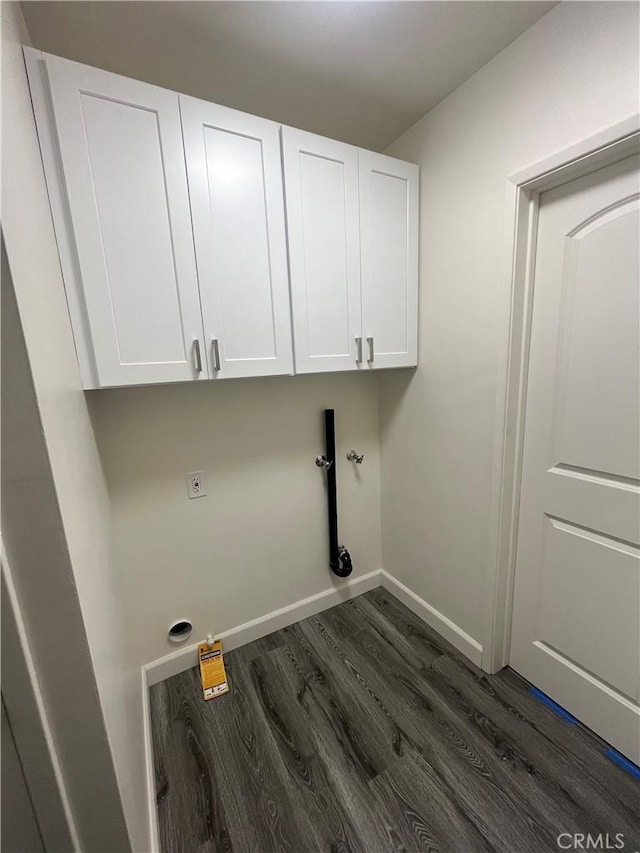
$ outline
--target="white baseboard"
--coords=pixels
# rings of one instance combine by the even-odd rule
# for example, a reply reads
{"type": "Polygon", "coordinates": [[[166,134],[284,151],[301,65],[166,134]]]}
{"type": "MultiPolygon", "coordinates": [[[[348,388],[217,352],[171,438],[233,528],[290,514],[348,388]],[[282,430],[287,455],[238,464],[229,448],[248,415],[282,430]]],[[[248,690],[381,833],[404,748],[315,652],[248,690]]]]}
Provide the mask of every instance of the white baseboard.
{"type": "Polygon", "coordinates": [[[151,726],[151,718],[149,692],[149,685],[146,668],[144,666],[141,671],[142,706],[143,718],[143,734],[145,750],[145,770],[147,789],[147,800],[150,853],[160,853],[158,818],[156,803],[156,785],[153,752],[153,744],[151,726]]]}
{"type": "MultiPolygon", "coordinates": [[[[376,570],[355,579],[337,582],[334,587],[217,635],[216,639],[222,640],[225,652],[230,651],[334,606],[382,585],[425,622],[479,667],[483,647],[459,627],[384,570],[376,570]]],[[[197,643],[142,666],[142,684],[146,767],[151,853],[159,853],[159,847],[149,697],[149,687],[195,666],[197,661],[197,643]]]]}
{"type": "MultiPolygon", "coordinates": [[[[382,582],[382,570],[376,570],[362,576],[348,581],[337,581],[334,587],[217,635],[216,639],[222,640],[225,652],[230,651],[334,606],[380,586],[382,582]]],[[[150,853],[160,853],[159,837],[155,791],[156,793],[149,696],[149,687],[195,666],[197,662],[197,642],[143,666],[141,670],[142,684],[143,734],[145,746],[148,813],[150,845],[150,853]]]]}
{"type": "Polygon", "coordinates": [[[421,619],[467,657],[480,668],[482,653],[482,645],[470,636],[457,625],[413,592],[407,587],[383,569],[381,575],[382,586],[392,594],[421,619]]]}
{"type": "MultiPolygon", "coordinates": [[[[342,581],[337,580],[334,587],[287,606],[215,636],[222,641],[225,653],[277,631],[382,585],[382,570],[377,570],[353,579],[342,581]]],[[[197,642],[147,664],[143,667],[148,687],[197,665],[197,642]]]]}

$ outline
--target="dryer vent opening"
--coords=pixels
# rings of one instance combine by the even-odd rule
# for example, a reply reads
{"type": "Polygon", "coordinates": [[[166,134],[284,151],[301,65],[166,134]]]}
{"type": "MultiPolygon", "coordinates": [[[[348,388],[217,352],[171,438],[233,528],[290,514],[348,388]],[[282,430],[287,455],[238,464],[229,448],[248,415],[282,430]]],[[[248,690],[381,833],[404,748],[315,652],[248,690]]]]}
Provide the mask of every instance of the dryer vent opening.
{"type": "Polygon", "coordinates": [[[190,636],[192,632],[192,623],[187,620],[181,620],[172,624],[168,633],[168,640],[173,643],[181,643],[187,640],[190,636]]]}

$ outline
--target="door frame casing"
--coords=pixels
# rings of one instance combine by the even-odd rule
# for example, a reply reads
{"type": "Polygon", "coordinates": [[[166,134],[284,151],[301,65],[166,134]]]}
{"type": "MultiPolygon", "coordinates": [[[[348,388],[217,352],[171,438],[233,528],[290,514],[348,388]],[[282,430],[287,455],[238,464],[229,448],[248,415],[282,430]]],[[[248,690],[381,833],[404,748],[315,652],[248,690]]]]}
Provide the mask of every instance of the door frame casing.
{"type": "Polygon", "coordinates": [[[533,284],[539,201],[541,193],[632,155],[640,150],[640,114],[635,114],[510,176],[505,187],[505,228],[502,278],[509,296],[500,325],[504,331],[503,344],[506,357],[501,363],[496,400],[492,472],[490,543],[482,669],[493,674],[509,663],[521,484],[521,476],[533,300],[533,284]]]}
{"type": "Polygon", "coordinates": [[[32,656],[27,628],[22,613],[13,575],[0,533],[0,562],[2,613],[2,695],[44,849],[81,851],[81,844],[74,818],[54,737],[50,726],[44,697],[40,689],[36,667],[32,656]]]}

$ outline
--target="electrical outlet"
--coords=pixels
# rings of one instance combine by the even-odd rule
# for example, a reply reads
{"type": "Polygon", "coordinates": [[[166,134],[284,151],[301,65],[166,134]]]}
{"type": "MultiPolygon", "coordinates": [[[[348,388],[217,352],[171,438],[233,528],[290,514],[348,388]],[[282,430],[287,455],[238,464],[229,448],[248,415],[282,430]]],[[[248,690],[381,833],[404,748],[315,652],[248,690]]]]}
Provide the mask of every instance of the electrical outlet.
{"type": "Polygon", "coordinates": [[[204,480],[204,471],[198,471],[185,474],[186,476],[189,499],[192,499],[202,497],[206,495],[204,480]]]}

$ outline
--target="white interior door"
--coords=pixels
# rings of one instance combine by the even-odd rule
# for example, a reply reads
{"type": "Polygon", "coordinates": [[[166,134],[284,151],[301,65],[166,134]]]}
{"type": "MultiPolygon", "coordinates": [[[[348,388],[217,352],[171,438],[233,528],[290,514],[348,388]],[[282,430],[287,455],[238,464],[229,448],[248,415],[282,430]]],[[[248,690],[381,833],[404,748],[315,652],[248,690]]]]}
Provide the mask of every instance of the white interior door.
{"type": "Polygon", "coordinates": [[[282,128],[283,150],[296,372],[301,373],[358,369],[362,364],[358,186],[358,149],[346,144],[289,128],[282,128]]]}
{"type": "Polygon", "coordinates": [[[640,497],[639,252],[640,218],[638,158],[632,157],[541,194],[535,264],[534,295],[510,665],[635,762],[640,764],[640,497]]]}
{"type": "Polygon", "coordinates": [[[180,102],[198,270],[210,375],[217,378],[286,374],[293,371],[289,293],[279,126],[273,122],[185,96],[180,96],[180,102]]]}
{"type": "Polygon", "coordinates": [[[362,329],[365,342],[366,363],[371,368],[415,366],[417,361],[418,259],[418,218],[419,166],[367,151],[359,150],[359,177],[362,289],[362,329]]]}
{"type": "Polygon", "coordinates": [[[206,378],[206,368],[198,371],[198,348],[203,359],[203,336],[177,94],[163,89],[46,54],[46,65],[83,291],[100,386],[177,381],[206,378]]]}

